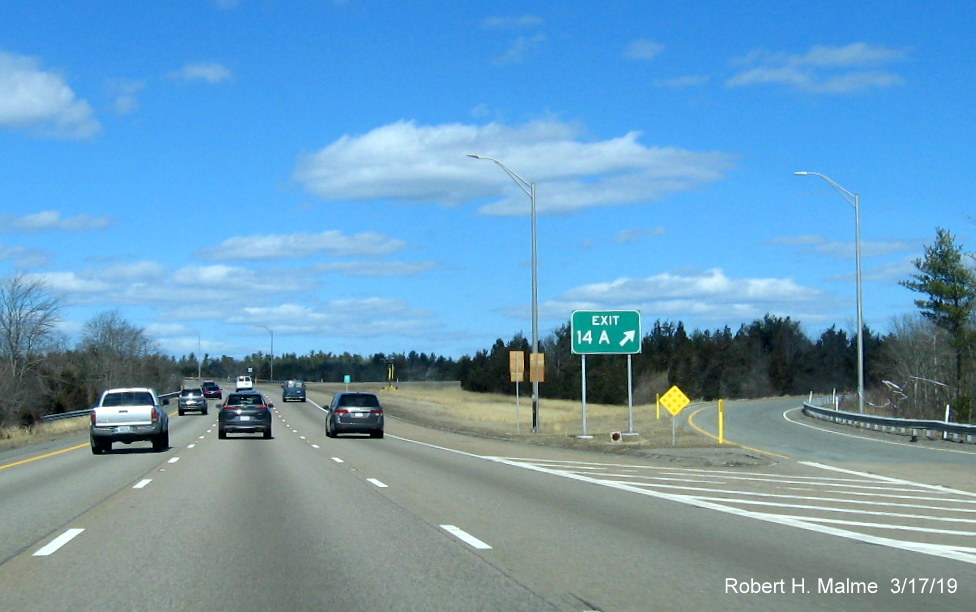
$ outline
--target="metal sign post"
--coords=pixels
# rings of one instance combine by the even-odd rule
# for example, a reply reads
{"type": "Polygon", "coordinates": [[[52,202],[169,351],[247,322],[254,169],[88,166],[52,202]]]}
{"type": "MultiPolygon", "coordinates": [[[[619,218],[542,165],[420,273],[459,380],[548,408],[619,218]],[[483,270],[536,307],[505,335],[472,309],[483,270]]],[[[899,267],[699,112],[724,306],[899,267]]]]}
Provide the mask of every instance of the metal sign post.
{"type": "Polygon", "coordinates": [[[672,414],[672,446],[676,445],[676,417],[690,402],[689,398],[675,385],[670,388],[660,399],[660,403],[664,405],[667,410],[672,414]]]}
{"type": "Polygon", "coordinates": [[[591,354],[613,355],[626,354],[628,358],[627,364],[628,372],[627,380],[628,390],[628,435],[638,435],[634,430],[632,387],[632,355],[641,352],[641,328],[639,311],[619,310],[609,311],[573,311],[571,321],[571,343],[572,353],[581,355],[581,381],[583,434],[580,438],[592,438],[588,433],[586,383],[586,355],[591,354]]]}
{"type": "Polygon", "coordinates": [[[520,405],[519,388],[520,382],[524,380],[525,376],[525,362],[524,351],[510,351],[510,380],[515,383],[516,397],[516,433],[520,435],[520,405]]]}

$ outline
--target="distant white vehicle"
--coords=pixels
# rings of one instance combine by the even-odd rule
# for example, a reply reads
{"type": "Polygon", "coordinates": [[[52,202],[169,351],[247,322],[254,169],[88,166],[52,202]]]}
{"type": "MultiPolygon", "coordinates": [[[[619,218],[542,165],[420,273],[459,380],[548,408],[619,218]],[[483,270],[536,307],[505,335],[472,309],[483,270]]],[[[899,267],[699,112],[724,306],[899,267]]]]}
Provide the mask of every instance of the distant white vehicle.
{"type": "Polygon", "coordinates": [[[236,391],[249,390],[253,390],[253,382],[250,376],[243,375],[245,376],[238,376],[236,382],[236,391]]]}

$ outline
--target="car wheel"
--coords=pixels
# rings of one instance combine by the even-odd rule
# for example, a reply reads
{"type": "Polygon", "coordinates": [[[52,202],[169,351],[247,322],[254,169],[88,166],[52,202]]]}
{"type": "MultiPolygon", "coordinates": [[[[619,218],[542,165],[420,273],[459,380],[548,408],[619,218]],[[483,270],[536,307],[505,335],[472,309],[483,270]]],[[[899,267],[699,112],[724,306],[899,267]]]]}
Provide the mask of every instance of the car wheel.
{"type": "Polygon", "coordinates": [[[221,439],[226,439],[227,435],[226,431],[222,429],[218,429],[218,438],[221,439]]]}
{"type": "Polygon", "coordinates": [[[381,429],[380,431],[374,431],[370,432],[370,436],[373,438],[382,438],[384,437],[384,433],[381,429]]]}
{"type": "Polygon", "coordinates": [[[179,409],[178,412],[179,416],[183,416],[185,415],[185,411],[183,409],[179,409]]]}
{"type": "Polygon", "coordinates": [[[208,413],[208,409],[203,409],[201,412],[202,415],[207,415],[208,413]]]}
{"type": "Polygon", "coordinates": [[[267,429],[263,431],[263,438],[266,439],[271,439],[272,437],[272,432],[270,428],[267,429]]]}

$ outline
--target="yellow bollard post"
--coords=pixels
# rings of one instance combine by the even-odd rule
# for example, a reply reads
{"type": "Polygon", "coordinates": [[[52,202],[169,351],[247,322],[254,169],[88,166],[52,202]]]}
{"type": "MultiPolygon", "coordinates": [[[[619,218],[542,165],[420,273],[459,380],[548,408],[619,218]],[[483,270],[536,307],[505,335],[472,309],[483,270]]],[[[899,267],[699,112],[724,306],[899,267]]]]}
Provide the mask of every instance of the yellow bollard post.
{"type": "Polygon", "coordinates": [[[660,394],[656,393],[656,420],[660,420],[661,416],[660,403],[660,394]]]}
{"type": "Polygon", "coordinates": [[[724,400],[720,399],[718,402],[718,438],[719,444],[724,444],[724,400]]]}

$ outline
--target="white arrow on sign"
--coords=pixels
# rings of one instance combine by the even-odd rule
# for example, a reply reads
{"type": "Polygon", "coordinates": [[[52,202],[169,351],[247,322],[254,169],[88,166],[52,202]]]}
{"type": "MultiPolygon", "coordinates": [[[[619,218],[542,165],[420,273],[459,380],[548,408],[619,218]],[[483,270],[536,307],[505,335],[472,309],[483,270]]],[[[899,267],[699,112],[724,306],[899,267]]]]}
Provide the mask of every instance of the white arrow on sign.
{"type": "Polygon", "coordinates": [[[618,345],[623,346],[629,342],[634,341],[636,334],[636,330],[629,330],[624,333],[624,336],[618,345]]]}

